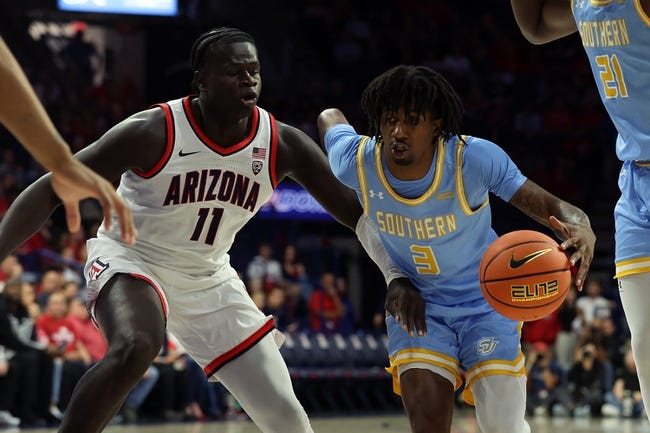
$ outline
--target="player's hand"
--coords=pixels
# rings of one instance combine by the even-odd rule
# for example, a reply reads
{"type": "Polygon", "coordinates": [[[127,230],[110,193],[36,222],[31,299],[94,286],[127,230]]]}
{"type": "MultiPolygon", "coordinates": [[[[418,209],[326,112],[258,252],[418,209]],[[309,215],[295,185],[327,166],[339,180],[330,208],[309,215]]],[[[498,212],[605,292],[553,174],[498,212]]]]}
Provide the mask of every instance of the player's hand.
{"type": "Polygon", "coordinates": [[[418,289],[414,287],[410,280],[406,278],[396,278],[390,282],[387,293],[385,306],[387,311],[394,317],[397,322],[401,323],[403,329],[408,332],[411,337],[415,335],[415,331],[419,337],[427,334],[425,315],[425,302],[418,289]]]}
{"type": "Polygon", "coordinates": [[[559,247],[565,251],[572,248],[575,248],[569,259],[572,266],[580,262],[578,270],[575,277],[575,284],[577,289],[581,291],[587,274],[594,255],[594,249],[596,237],[589,224],[583,225],[575,225],[563,222],[552,215],[549,220],[552,227],[555,232],[563,241],[559,247]]]}
{"type": "Polygon", "coordinates": [[[116,193],[112,185],[89,168],[74,158],[67,161],[52,171],[52,187],[64,204],[68,228],[72,233],[80,230],[81,220],[78,201],[85,198],[92,197],[97,199],[101,204],[104,215],[104,221],[107,230],[111,230],[111,215],[113,211],[117,213],[120,225],[122,238],[127,244],[133,244],[137,234],[130,209],[126,204],[116,193]]]}

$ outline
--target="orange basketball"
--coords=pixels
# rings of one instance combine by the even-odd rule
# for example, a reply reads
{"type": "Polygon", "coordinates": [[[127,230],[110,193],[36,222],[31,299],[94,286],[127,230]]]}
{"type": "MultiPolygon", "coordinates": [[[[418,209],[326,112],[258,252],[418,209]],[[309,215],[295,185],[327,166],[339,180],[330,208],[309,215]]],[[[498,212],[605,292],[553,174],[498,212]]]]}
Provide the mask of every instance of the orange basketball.
{"type": "Polygon", "coordinates": [[[565,298],[571,283],[570,263],[568,257],[555,240],[540,232],[528,230],[521,230],[508,233],[498,238],[489,246],[481,260],[479,274],[481,288],[484,296],[490,305],[503,316],[520,321],[531,321],[544,317],[558,308],[565,298]]]}

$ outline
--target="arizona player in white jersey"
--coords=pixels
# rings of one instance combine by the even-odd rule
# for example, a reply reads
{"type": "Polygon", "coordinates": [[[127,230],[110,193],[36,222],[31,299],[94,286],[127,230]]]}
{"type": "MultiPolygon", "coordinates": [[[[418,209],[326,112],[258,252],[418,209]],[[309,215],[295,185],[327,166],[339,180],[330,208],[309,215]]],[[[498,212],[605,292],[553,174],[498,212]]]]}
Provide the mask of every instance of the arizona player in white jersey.
{"type": "Polygon", "coordinates": [[[318,118],[318,127],[334,173],[344,183],[356,191],[368,219],[372,220],[389,255],[415,286],[390,287],[386,296],[388,347],[395,391],[400,393],[414,433],[450,431],[456,390],[465,379],[464,398],[475,406],[479,429],[484,433],[527,433],[531,430],[524,417],[526,388],[525,366],[520,347],[520,323],[503,317],[490,307],[480,291],[478,267],[487,246],[498,237],[492,229],[488,193],[492,192],[557,233],[564,240],[562,248],[576,248],[570,259],[573,263],[581,262],[576,279],[584,279],[592,259],[595,237],[584,212],[552,195],[523,176],[505,152],[495,144],[483,139],[459,135],[463,108],[457,94],[442,76],[429,68],[403,65],[387,71],[374,79],[363,92],[361,103],[375,136],[358,135],[338,109],[325,110],[318,118]]]}
{"type": "MultiPolygon", "coordinates": [[[[85,270],[90,295],[88,300],[94,319],[108,340],[109,348],[105,357],[82,378],[69,404],[59,432],[99,433],[115,414],[125,398],[158,353],[167,327],[201,366],[210,379],[222,381],[264,433],[304,433],[312,431],[306,414],[293,391],[288,371],[276,344],[273,318],[260,312],[249,296],[244,285],[230,265],[228,253],[237,232],[270,197],[276,184],[288,175],[303,185],[337,220],[358,232],[364,246],[377,260],[387,257],[377,236],[358,223],[363,212],[353,192],[335,179],[320,148],[301,131],[276,121],[271,114],[256,106],[261,87],[260,66],[253,38],[241,30],[223,27],[202,34],[193,45],[191,59],[198,96],[175,100],[138,113],[115,126],[94,143],[79,153],[78,158],[110,181],[122,177],[118,192],[131,207],[139,237],[133,246],[122,241],[116,233],[100,229],[97,238],[88,241],[88,260],[85,270]]],[[[0,224],[0,257],[4,257],[39,228],[58,204],[47,175],[35,182],[16,199],[0,224]]],[[[401,285],[401,278],[392,280],[391,285],[401,285]]],[[[381,266],[390,273],[390,262],[381,266]]]]}
{"type": "Polygon", "coordinates": [[[650,340],[644,335],[650,327],[650,230],[650,124],[650,0],[510,0],[515,17],[525,37],[538,45],[573,33],[578,30],[603,103],[617,130],[616,155],[623,162],[618,181],[621,194],[615,208],[615,262],[621,300],[631,333],[632,349],[636,364],[643,400],[648,402],[650,398],[650,340]]]}

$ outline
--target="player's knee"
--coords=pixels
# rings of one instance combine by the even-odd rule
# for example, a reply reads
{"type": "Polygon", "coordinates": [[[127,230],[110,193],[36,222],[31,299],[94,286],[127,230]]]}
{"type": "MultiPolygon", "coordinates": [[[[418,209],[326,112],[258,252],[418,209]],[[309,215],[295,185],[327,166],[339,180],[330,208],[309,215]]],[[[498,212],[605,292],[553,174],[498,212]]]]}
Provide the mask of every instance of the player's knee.
{"type": "Polygon", "coordinates": [[[111,342],[109,349],[105,357],[105,361],[110,364],[112,368],[117,369],[122,372],[133,372],[141,376],[147,369],[160,350],[162,342],[147,334],[134,332],[126,336],[118,338],[111,342]]]}

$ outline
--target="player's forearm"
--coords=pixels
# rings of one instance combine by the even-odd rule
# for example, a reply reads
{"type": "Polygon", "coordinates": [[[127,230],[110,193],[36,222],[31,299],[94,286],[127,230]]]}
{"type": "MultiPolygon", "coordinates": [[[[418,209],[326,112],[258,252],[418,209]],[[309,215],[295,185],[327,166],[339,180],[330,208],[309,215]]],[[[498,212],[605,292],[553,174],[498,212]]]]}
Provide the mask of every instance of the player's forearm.
{"type": "Polygon", "coordinates": [[[361,244],[370,258],[374,261],[382,273],[388,286],[394,280],[398,278],[406,278],[406,276],[392,260],[385,249],[382,242],[377,228],[368,217],[364,213],[359,219],[355,228],[355,232],[361,244]]]}
{"type": "Polygon", "coordinates": [[[524,37],[532,43],[537,44],[543,44],[568,35],[576,31],[576,27],[569,0],[511,0],[511,4],[515,19],[524,37]]]}
{"type": "Polygon", "coordinates": [[[53,211],[59,203],[59,201],[52,190],[49,180],[49,174],[42,177],[20,194],[12,204],[0,223],[0,261],[8,255],[40,229],[40,228],[47,220],[53,211]]]}
{"type": "Polygon", "coordinates": [[[510,203],[536,221],[550,228],[552,228],[549,218],[553,216],[566,223],[577,226],[590,227],[589,218],[581,209],[553,195],[530,180],[526,181],[510,200],[510,203]]]}
{"type": "Polygon", "coordinates": [[[58,165],[72,157],[71,151],[55,128],[18,63],[4,41],[0,38],[0,92],[3,100],[0,106],[0,121],[25,147],[36,160],[49,170],[55,170],[58,165]]]}

